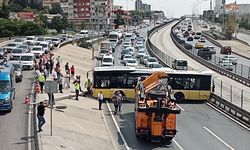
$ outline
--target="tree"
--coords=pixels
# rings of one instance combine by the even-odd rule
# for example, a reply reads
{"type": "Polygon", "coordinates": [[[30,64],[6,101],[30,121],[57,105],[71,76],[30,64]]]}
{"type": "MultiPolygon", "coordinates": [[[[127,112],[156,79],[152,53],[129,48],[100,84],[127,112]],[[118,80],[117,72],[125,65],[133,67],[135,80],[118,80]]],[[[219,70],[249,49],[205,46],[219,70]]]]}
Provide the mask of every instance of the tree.
{"type": "Polygon", "coordinates": [[[58,33],[61,33],[62,29],[63,31],[64,26],[63,22],[60,16],[57,16],[53,17],[51,24],[52,22],[52,28],[56,29],[58,33]]]}
{"type": "Polygon", "coordinates": [[[35,22],[25,21],[21,21],[20,24],[20,31],[19,35],[23,36],[32,35],[42,35],[46,34],[46,30],[37,24],[33,23],[35,22]]]}
{"type": "Polygon", "coordinates": [[[235,22],[236,24],[235,20],[236,22],[235,17],[236,16],[230,15],[226,18],[225,25],[225,30],[226,38],[230,39],[231,41],[232,37],[232,33],[236,32],[235,31],[235,22]]]}
{"type": "Polygon", "coordinates": [[[8,19],[9,17],[9,11],[5,3],[3,1],[2,6],[0,9],[0,18],[4,18],[8,19]]]}
{"type": "Polygon", "coordinates": [[[53,3],[51,7],[52,7],[49,11],[50,14],[62,14],[63,12],[62,8],[61,7],[60,3],[53,3]]]}
{"type": "Polygon", "coordinates": [[[10,12],[20,12],[24,9],[23,8],[21,5],[14,3],[12,3],[7,6],[9,7],[7,7],[10,12]]]}
{"type": "Polygon", "coordinates": [[[34,22],[44,28],[47,28],[48,24],[48,20],[47,16],[43,15],[45,14],[40,13],[40,14],[36,16],[34,22]]]}

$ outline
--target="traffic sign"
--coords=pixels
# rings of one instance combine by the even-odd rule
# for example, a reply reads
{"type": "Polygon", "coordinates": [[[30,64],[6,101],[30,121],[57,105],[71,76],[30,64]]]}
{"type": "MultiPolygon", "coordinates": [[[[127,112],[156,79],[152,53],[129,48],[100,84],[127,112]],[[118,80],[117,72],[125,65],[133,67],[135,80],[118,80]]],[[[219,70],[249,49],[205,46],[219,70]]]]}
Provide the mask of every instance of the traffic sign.
{"type": "Polygon", "coordinates": [[[52,80],[47,80],[49,81],[45,81],[45,93],[58,93],[58,86],[56,81],[52,80]]]}

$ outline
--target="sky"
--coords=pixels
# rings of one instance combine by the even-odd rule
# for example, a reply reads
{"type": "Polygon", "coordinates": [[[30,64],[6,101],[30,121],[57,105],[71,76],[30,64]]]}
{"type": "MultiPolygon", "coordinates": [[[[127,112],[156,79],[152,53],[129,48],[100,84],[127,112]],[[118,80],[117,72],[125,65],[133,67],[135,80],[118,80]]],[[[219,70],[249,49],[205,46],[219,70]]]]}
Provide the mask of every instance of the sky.
{"type": "MultiPolygon", "coordinates": [[[[143,3],[151,4],[151,9],[154,10],[160,10],[164,11],[165,15],[168,17],[179,17],[183,15],[190,14],[194,11],[197,13],[209,9],[210,5],[210,0],[142,0],[143,3]],[[196,7],[193,6],[197,5],[196,6],[196,7]]],[[[119,5],[123,6],[123,9],[127,10],[127,1],[128,3],[128,8],[129,10],[133,9],[134,10],[135,9],[134,4],[135,4],[135,0],[113,0],[115,5],[119,5]]],[[[236,0],[237,3],[240,4],[244,3],[245,4],[250,4],[250,0],[236,0]]],[[[232,3],[236,1],[234,0],[226,0],[226,3],[232,3]]],[[[216,0],[212,0],[214,6],[214,1],[216,0]]]]}

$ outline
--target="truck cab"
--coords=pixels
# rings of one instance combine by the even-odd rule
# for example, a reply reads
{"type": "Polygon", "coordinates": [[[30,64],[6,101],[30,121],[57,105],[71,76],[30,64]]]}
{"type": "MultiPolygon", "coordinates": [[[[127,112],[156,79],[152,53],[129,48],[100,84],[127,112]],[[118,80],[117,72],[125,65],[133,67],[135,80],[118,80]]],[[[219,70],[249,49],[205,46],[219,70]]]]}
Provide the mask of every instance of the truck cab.
{"type": "Polygon", "coordinates": [[[10,112],[12,110],[13,106],[13,101],[15,97],[15,87],[14,89],[13,84],[15,73],[13,67],[11,64],[0,65],[0,111],[6,111],[10,112]]]}

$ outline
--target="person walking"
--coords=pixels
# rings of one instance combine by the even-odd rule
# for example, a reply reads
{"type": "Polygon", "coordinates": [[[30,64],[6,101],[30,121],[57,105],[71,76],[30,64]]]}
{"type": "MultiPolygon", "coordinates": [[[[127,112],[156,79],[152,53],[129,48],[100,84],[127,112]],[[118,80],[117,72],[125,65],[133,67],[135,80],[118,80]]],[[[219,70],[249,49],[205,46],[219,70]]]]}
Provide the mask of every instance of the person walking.
{"type": "Polygon", "coordinates": [[[43,102],[40,102],[39,106],[37,107],[37,111],[38,125],[38,129],[39,133],[40,131],[44,131],[42,129],[42,127],[45,123],[46,122],[44,116],[45,111],[45,107],[43,102]]]}
{"type": "Polygon", "coordinates": [[[45,78],[43,73],[40,73],[39,77],[38,75],[38,80],[40,87],[41,94],[43,94],[43,87],[45,82],[45,78]]]}
{"type": "Polygon", "coordinates": [[[121,94],[118,90],[117,95],[118,109],[119,113],[121,110],[121,109],[123,98],[122,94],[121,94]]]}
{"type": "Polygon", "coordinates": [[[92,82],[91,83],[90,79],[86,79],[88,80],[85,82],[85,88],[87,88],[88,94],[91,94],[92,82]]]}
{"type": "Polygon", "coordinates": [[[102,103],[104,98],[101,90],[98,94],[99,108],[99,110],[102,110],[102,103]]]}
{"type": "Polygon", "coordinates": [[[75,100],[80,100],[78,98],[80,90],[80,86],[79,82],[74,82],[75,88],[76,96],[75,100]]]}
{"type": "Polygon", "coordinates": [[[114,114],[116,114],[118,109],[118,103],[117,94],[114,94],[114,96],[112,98],[113,103],[115,108],[115,110],[114,114]]]}
{"type": "Polygon", "coordinates": [[[64,83],[64,87],[66,88],[70,88],[70,75],[69,71],[67,72],[66,73],[64,83]]]}

